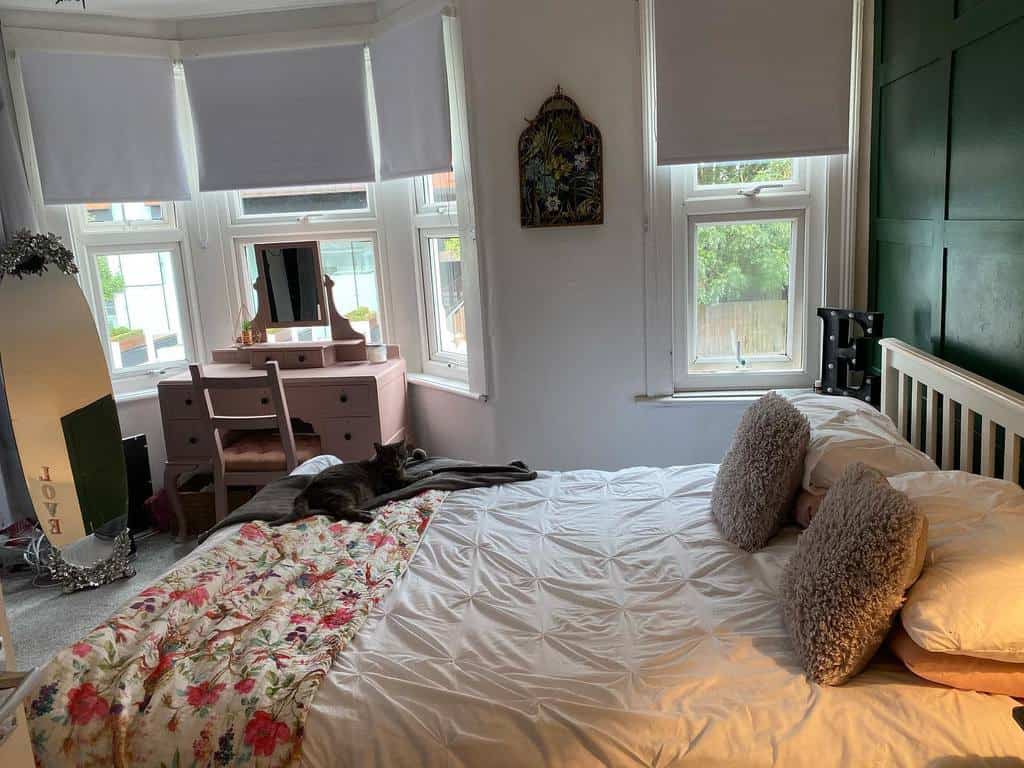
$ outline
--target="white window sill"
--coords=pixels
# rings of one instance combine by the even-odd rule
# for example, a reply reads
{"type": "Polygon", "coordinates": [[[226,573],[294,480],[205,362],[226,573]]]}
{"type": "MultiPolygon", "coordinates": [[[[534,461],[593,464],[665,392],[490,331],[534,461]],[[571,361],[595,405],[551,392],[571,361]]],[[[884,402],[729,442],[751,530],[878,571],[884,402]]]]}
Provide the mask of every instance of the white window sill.
{"type": "Polygon", "coordinates": [[[640,405],[672,406],[713,403],[751,403],[770,391],[795,392],[814,391],[809,388],[794,388],[775,388],[752,390],[714,390],[681,392],[668,395],[661,395],[649,396],[641,395],[636,397],[635,401],[640,405]]]}
{"type": "Polygon", "coordinates": [[[118,393],[114,395],[115,404],[122,404],[157,398],[159,392],[155,387],[141,390],[118,393]]]}
{"type": "Polygon", "coordinates": [[[420,373],[408,373],[406,378],[408,383],[450,393],[455,395],[482,402],[486,402],[489,397],[485,394],[473,392],[466,383],[459,380],[420,373]]]}

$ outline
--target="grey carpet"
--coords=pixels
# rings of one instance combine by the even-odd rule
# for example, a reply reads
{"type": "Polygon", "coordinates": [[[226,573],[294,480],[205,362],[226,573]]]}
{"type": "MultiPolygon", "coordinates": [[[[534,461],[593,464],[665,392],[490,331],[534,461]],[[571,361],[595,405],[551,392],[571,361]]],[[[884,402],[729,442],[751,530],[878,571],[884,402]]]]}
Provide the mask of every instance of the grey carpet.
{"type": "Polygon", "coordinates": [[[56,652],[78,640],[124,605],[151,582],[159,577],[195,547],[194,541],[179,545],[170,534],[157,534],[138,542],[138,555],[134,563],[137,572],[136,576],[97,588],[63,596],[58,587],[37,587],[32,584],[32,573],[3,573],[2,582],[8,618],[12,632],[15,658],[19,669],[45,664],[56,652]]]}

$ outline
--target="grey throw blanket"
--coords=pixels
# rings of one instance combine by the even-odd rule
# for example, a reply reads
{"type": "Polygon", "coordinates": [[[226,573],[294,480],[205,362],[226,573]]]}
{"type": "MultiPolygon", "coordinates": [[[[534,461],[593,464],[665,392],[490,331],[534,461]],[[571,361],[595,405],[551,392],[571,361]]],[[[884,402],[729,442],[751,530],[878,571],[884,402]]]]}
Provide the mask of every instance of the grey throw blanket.
{"type": "MultiPolygon", "coordinates": [[[[431,475],[395,491],[377,496],[362,505],[364,509],[373,509],[392,501],[410,498],[428,490],[454,491],[534,480],[538,475],[521,462],[516,461],[506,465],[484,465],[453,459],[436,457],[409,461],[406,468],[412,474],[430,471],[431,475]]],[[[261,490],[249,501],[235,510],[199,537],[200,543],[220,528],[253,521],[274,522],[291,514],[295,498],[317,475],[296,475],[275,480],[261,490]]]]}

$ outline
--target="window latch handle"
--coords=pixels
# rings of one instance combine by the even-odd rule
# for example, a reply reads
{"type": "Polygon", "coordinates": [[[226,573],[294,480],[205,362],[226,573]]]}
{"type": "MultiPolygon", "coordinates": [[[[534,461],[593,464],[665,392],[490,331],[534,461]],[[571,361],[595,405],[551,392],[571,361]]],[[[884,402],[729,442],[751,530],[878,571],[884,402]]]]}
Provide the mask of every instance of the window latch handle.
{"type": "Polygon", "coordinates": [[[781,183],[767,183],[757,185],[749,189],[739,190],[736,194],[749,198],[753,198],[758,196],[763,191],[767,189],[775,189],[785,186],[781,183]]]}

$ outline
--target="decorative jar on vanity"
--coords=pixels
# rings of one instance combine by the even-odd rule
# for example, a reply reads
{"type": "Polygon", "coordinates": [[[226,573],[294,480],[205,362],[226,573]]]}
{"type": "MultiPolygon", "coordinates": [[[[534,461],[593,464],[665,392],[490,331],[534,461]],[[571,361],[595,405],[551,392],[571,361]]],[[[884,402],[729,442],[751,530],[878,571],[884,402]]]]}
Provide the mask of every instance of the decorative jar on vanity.
{"type": "MultiPolygon", "coordinates": [[[[255,248],[259,276],[255,286],[259,307],[251,325],[255,338],[266,338],[267,328],[330,326],[330,341],[240,344],[212,351],[212,364],[203,365],[204,376],[220,378],[266,377],[263,367],[270,360],[277,361],[294,432],[319,434],[322,453],[336,455],[344,461],[358,461],[374,455],[373,442],[387,443],[406,438],[406,365],[396,345],[370,351],[379,362],[368,361],[366,341],[335,308],[330,277],[322,275],[317,242],[257,244],[255,248]]],[[[185,372],[161,381],[158,387],[167,458],[164,482],[180,526],[183,520],[177,489],[179,476],[212,460],[212,436],[206,429],[189,374],[185,372]]],[[[228,416],[250,416],[274,413],[269,391],[239,388],[212,392],[214,412],[228,416]]]]}

